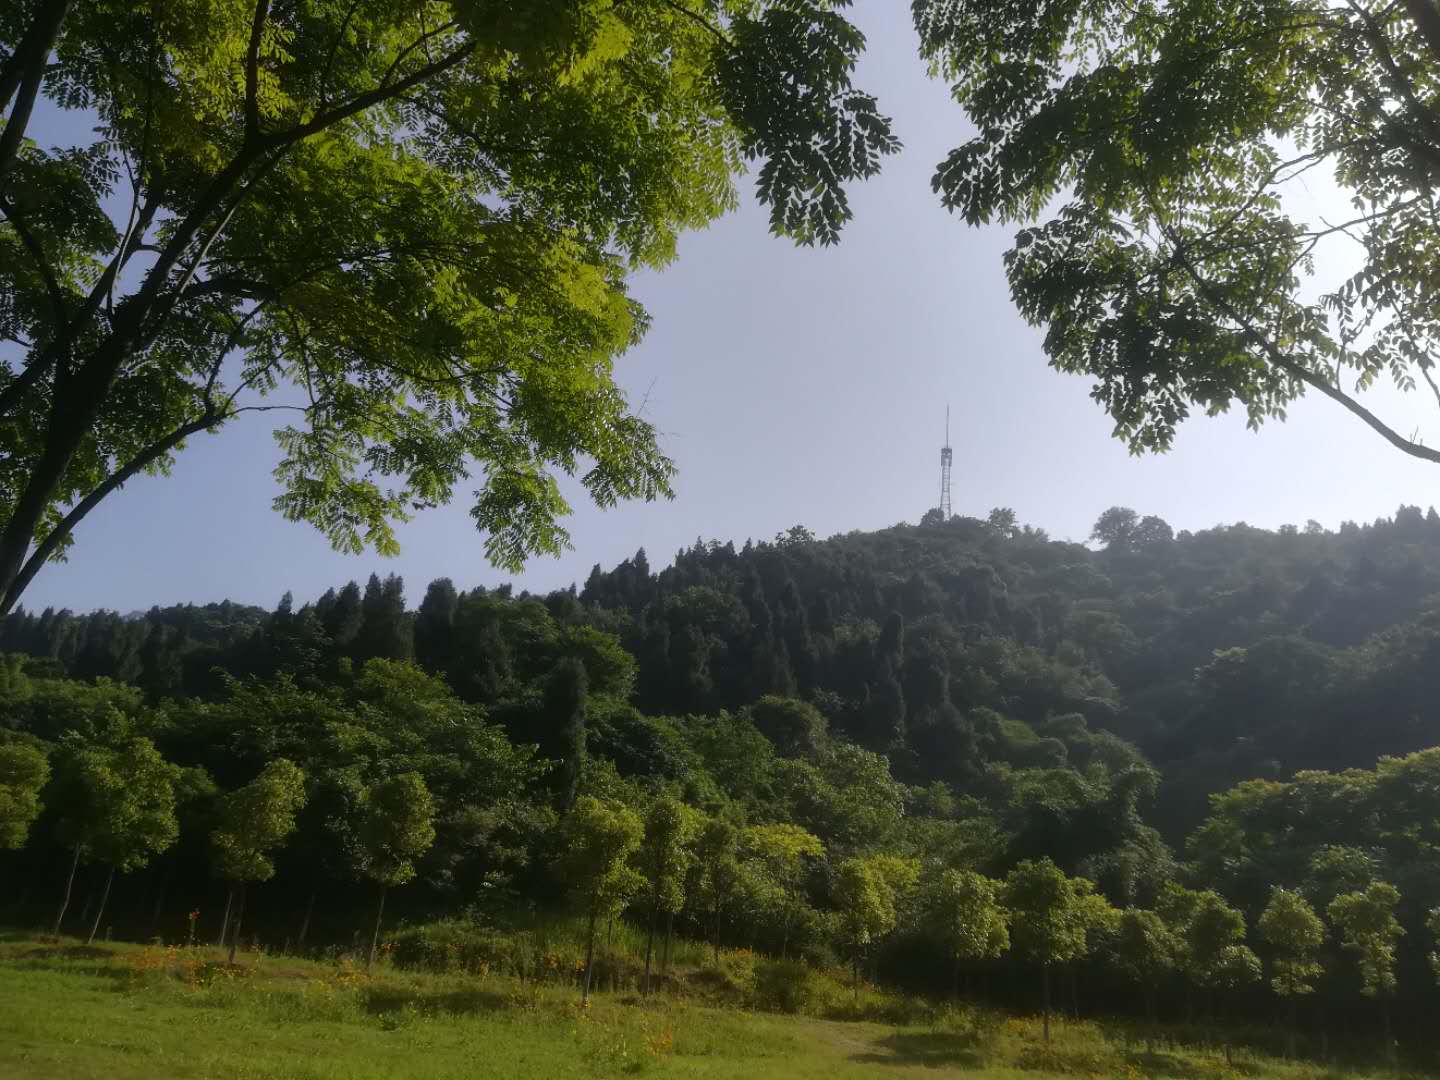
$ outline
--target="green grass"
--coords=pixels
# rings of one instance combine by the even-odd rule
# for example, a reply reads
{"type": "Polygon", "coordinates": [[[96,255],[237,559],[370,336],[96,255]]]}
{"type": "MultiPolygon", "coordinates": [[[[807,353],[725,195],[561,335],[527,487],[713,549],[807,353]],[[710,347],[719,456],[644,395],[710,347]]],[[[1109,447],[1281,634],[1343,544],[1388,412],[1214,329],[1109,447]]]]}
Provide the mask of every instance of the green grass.
{"type": "MultiPolygon", "coordinates": [[[[252,955],[232,970],[213,949],[177,950],[116,944],[91,949],[68,941],[0,939],[0,1077],[117,1080],[159,1077],[347,1080],[492,1077],[507,1080],[625,1076],[800,1080],[857,1080],[862,1076],[989,1079],[1067,1075],[1295,1080],[1382,1075],[1337,1072],[1243,1055],[1229,1067],[1220,1053],[1190,1047],[1148,1055],[1098,1024],[1056,1022],[1053,1043],[1043,1045],[1036,1021],[986,1011],[915,1008],[925,1022],[895,1024],[762,1014],[708,1004],[680,992],[644,999],[625,993],[599,995],[587,1011],[569,986],[472,975],[409,973],[382,968],[369,978],[352,966],[252,955]]],[[[892,1000],[871,996],[859,1008],[893,1009],[892,1000]]]]}

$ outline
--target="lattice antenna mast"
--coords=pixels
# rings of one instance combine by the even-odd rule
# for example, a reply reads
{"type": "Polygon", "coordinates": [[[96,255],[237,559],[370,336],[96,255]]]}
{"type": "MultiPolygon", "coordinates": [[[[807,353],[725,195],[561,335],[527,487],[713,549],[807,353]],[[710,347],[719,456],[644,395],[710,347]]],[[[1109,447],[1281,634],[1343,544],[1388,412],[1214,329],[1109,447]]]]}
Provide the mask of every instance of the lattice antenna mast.
{"type": "Polygon", "coordinates": [[[949,520],[952,515],[951,492],[951,474],[953,454],[949,438],[949,408],[947,404],[945,434],[945,443],[941,450],[940,460],[941,466],[941,487],[939,508],[942,520],[949,520]]]}

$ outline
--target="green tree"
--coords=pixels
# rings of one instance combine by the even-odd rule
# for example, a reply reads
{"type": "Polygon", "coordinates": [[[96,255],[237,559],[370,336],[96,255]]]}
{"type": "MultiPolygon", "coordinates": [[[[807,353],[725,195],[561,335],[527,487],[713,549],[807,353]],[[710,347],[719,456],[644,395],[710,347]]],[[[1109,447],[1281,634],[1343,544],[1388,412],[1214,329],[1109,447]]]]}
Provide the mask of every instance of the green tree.
{"type": "Polygon", "coordinates": [[[1027,860],[1020,863],[1004,880],[1003,903],[1011,913],[1010,932],[1014,945],[1042,968],[1042,1010],[1044,1039],[1048,1043],[1050,1035],[1050,970],[1052,965],[1069,963],[1086,955],[1090,948],[1088,932],[1094,920],[1093,891],[1083,879],[1067,877],[1053,862],[1047,858],[1037,861],[1027,860]]]}
{"type": "Polygon", "coordinates": [[[687,872],[691,858],[689,844],[699,824],[697,813],[674,797],[663,796],[652,803],[645,817],[643,839],[637,853],[637,867],[645,880],[649,903],[644,984],[644,993],[650,993],[653,950],[657,919],[663,914],[666,918],[667,956],[674,915],[684,907],[687,872]]]}
{"type": "Polygon", "coordinates": [[[0,744],[0,849],[18,849],[24,846],[30,827],[42,811],[40,793],[50,778],[50,766],[45,754],[37,748],[20,743],[0,744]]]}
{"type": "Polygon", "coordinates": [[[706,822],[700,829],[694,844],[696,880],[692,891],[704,914],[702,918],[709,923],[714,957],[718,965],[722,921],[726,912],[733,904],[741,889],[745,877],[738,850],[739,834],[735,826],[724,818],[715,818],[706,822]]]}
{"type": "Polygon", "coordinates": [[[820,839],[799,826],[790,823],[749,826],[744,830],[742,844],[749,857],[760,866],[761,873],[775,886],[780,909],[782,958],[787,956],[791,932],[798,918],[806,907],[804,884],[806,873],[813,861],[823,858],[825,849],[820,839]]]}
{"type": "Polygon", "coordinates": [[[850,857],[840,862],[835,870],[833,896],[839,911],[843,935],[851,950],[852,958],[853,992],[858,999],[861,961],[866,950],[892,930],[896,924],[897,916],[895,893],[881,868],[874,860],[856,857],[850,857]]]}
{"type": "Polygon", "coordinates": [[[272,853],[287,841],[296,828],[296,816],[303,807],[306,798],[304,773],[290,760],[279,758],[268,763],[250,783],[224,796],[219,811],[219,823],[211,837],[216,872],[229,886],[219,943],[223,945],[228,934],[230,945],[229,962],[234,964],[243,918],[247,883],[268,880],[276,873],[272,853]],[[235,906],[237,890],[239,905],[235,906]]]}
{"type": "Polygon", "coordinates": [[[1143,989],[1147,1019],[1153,1026],[1156,1021],[1156,994],[1162,982],[1176,970],[1180,962],[1181,943],[1157,912],[1131,907],[1120,912],[1117,922],[1114,952],[1117,965],[1143,989]]]}
{"type": "Polygon", "coordinates": [[[415,861],[427,852],[435,840],[435,803],[422,777],[416,772],[406,772],[373,785],[365,793],[358,838],[365,856],[364,874],[379,884],[379,899],[366,968],[374,964],[388,887],[405,884],[415,876],[415,861]]]}
{"type": "Polygon", "coordinates": [[[641,819],[624,804],[582,795],[561,822],[561,851],[559,869],[570,888],[583,899],[587,917],[586,957],[582,1001],[588,1003],[592,982],[594,950],[597,921],[602,915],[612,916],[621,912],[644,882],[630,866],[631,855],[641,846],[645,830],[641,819]]]}
{"type": "Polygon", "coordinates": [[[1258,936],[1275,951],[1271,984],[1273,991],[1289,1003],[1289,1053],[1293,1058],[1295,1051],[1296,1012],[1299,997],[1314,992],[1315,982],[1324,972],[1316,956],[1324,943],[1324,925],[1309,903],[1298,893],[1277,886],[1256,925],[1258,936]]]}
{"type": "Polygon", "coordinates": [[[746,159],[758,162],[758,192],[775,230],[804,243],[832,243],[850,213],[844,183],[873,174],[898,144],[872,98],[851,85],[864,37],[824,0],[611,3],[601,0],[516,5],[450,2],[208,3],[181,18],[165,3],[61,2],[11,5],[0,25],[0,110],[10,109],[0,142],[0,333],[19,348],[0,383],[0,414],[12,435],[0,500],[0,613],[10,611],[34,573],[69,544],[74,525],[135,473],[162,471],[185,441],[268,407],[290,410],[296,422],[280,432],[279,511],[319,527],[339,550],[396,550],[395,524],[420,507],[446,502],[479,460],[484,475],[471,511],[493,561],[514,569],[528,553],[564,548],[566,504],[552,473],[575,473],[598,504],[668,493],[672,467],[611,377],[612,360],[640,337],[647,316],[625,290],[630,269],[667,263],[681,231],[705,225],[735,204],[734,179],[746,159]],[[91,143],[45,150],[30,139],[37,94],[62,107],[88,106],[98,132],[91,143]]]}
{"type": "Polygon", "coordinates": [[[540,744],[542,752],[559,763],[554,774],[558,807],[563,811],[573,805],[585,763],[587,748],[587,673],[582,663],[574,657],[567,657],[557,664],[546,682],[543,705],[545,731],[540,744]]]}
{"type": "Polygon", "coordinates": [[[1024,221],[1005,263],[1013,297],[1026,320],[1046,328],[1045,348],[1053,367],[1095,378],[1094,396],[1115,419],[1115,433],[1136,450],[1163,450],[1192,409],[1211,416],[1238,406],[1255,428],[1310,390],[1338,403],[1405,454],[1440,462],[1433,440],[1386,421],[1362,401],[1362,391],[1381,378],[1430,396],[1437,333],[1431,253],[1440,231],[1429,209],[1430,171],[1440,156],[1440,128],[1434,123],[1432,75],[1440,61],[1440,19],[1432,2],[1319,4],[1304,0],[1186,0],[1158,5],[1099,0],[1052,5],[917,0],[911,5],[923,48],[977,130],[938,167],[934,183],[945,204],[971,223],[1024,221]],[[1291,197],[1303,175],[1331,176],[1340,184],[1343,210],[1314,222],[1314,209],[1291,197]],[[1338,286],[1311,282],[1316,266],[1338,266],[1348,275],[1338,286]]]}
{"type": "Polygon", "coordinates": [[[107,866],[105,883],[87,941],[94,941],[117,869],[123,873],[145,866],[155,854],[165,851],[179,838],[175,786],[181,770],[165,761],[149,738],[129,737],[112,746],[72,736],[63,741],[55,759],[55,783],[51,803],[58,810],[57,834],[74,853],[64,895],[55,919],[54,932],[58,933],[71,897],[76,869],[82,859],[99,861],[107,866]]]}
{"type": "Polygon", "coordinates": [[[1009,948],[1009,914],[1001,904],[1002,884],[973,870],[943,869],[926,890],[924,898],[926,921],[952,955],[952,994],[958,998],[960,968],[965,963],[997,958],[1009,948]]]}
{"type": "Polygon", "coordinates": [[[1382,1007],[1386,1060],[1394,1064],[1394,1044],[1391,1032],[1390,1000],[1396,993],[1396,946],[1404,931],[1393,914],[1400,899],[1399,891],[1388,882],[1374,881],[1365,890],[1341,894],[1330,903],[1327,913],[1343,947],[1355,954],[1361,979],[1361,994],[1380,1002],[1382,1007]]]}

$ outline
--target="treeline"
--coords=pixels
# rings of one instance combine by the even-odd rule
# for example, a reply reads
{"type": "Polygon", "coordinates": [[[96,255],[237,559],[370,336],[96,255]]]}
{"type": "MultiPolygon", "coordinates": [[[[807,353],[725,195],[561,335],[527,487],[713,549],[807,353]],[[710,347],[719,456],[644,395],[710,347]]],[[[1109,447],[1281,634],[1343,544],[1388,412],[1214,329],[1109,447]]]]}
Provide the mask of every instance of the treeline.
{"type": "Polygon", "coordinates": [[[1440,581],[1440,520],[1411,509],[1371,526],[1267,532],[1240,526],[1175,536],[1164,522],[1117,508],[1096,524],[1101,550],[1051,541],[1007,512],[818,541],[799,527],[765,544],[698,543],[656,575],[643,554],[545,598],[433,582],[412,611],[397,577],[347,585],[297,609],[288,595],[273,613],[231,604],[154,609],[143,615],[16,612],[0,628],[0,838],[15,916],[72,930],[238,939],[247,932],[295,949],[332,941],[373,945],[388,920],[556,907],[576,893],[597,920],[618,914],[713,941],[860,967],[942,991],[968,971],[987,973],[993,993],[1028,1003],[1051,976],[1085,979],[1088,1000],[1179,1015],[1215,992],[1254,1004],[1268,991],[1363,1019],[1362,991],[1412,1017],[1433,1004],[1426,914],[1440,904],[1435,768],[1432,598],[1440,581]]]}

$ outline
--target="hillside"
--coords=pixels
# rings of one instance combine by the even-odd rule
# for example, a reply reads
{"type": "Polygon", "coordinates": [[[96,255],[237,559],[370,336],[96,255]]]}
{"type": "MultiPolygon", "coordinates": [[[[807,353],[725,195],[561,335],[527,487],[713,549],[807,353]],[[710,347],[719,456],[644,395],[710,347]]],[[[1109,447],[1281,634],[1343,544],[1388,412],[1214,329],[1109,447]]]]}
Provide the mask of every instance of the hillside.
{"type": "MultiPolygon", "coordinates": [[[[388,918],[410,920],[462,913],[483,923],[556,907],[573,888],[562,868],[568,812],[582,795],[642,814],[668,794],[710,823],[692,852],[674,921],[679,933],[832,963],[847,957],[915,987],[944,988],[953,977],[930,912],[938,874],[951,867],[1002,877],[1033,859],[1094,881],[1110,905],[1145,905],[1182,920],[1187,885],[1216,889],[1253,921],[1276,884],[1300,890],[1322,914],[1336,897],[1383,877],[1400,887],[1398,914],[1413,943],[1398,959],[1405,1009],[1422,1011],[1429,994],[1427,910],[1440,903],[1433,776],[1440,772],[1437,642],[1440,638],[1440,516],[1408,507],[1373,525],[1267,531],[1238,525],[1175,535],[1163,521],[1116,508],[1097,522],[1095,548],[1053,541],[1004,512],[817,539],[799,526],[767,543],[698,542],[656,573],[644,553],[544,598],[433,581],[412,607],[397,577],[346,584],[298,607],[288,594],[272,613],[230,602],[153,609],[142,616],[17,612],[0,627],[0,741],[41,746],[61,765],[76,749],[142,734],[189,779],[177,786],[178,840],[145,870],[120,876],[110,910],[124,932],[145,936],[189,911],[223,907],[210,838],[226,798],[280,756],[303,770],[305,792],[297,832],[274,853],[274,879],[259,891],[247,925],[272,943],[352,940],[369,907],[366,808],[374,785],[402,773],[415,775],[434,804],[434,843],[417,858],[418,881],[392,897],[388,918]],[[885,928],[861,937],[847,915],[845,874],[863,862],[888,876],[885,928]],[[802,858],[773,847],[779,825],[804,831],[816,848],[802,858]]],[[[9,879],[32,882],[12,910],[39,922],[62,884],[67,789],[51,784],[27,848],[1,857],[9,879]]],[[[1132,1009],[1134,1001],[1101,933],[1082,966],[1092,1002],[1132,1009]]],[[[975,963],[999,1002],[1033,1005],[1033,973],[1007,964],[975,963]]],[[[1333,948],[1318,999],[1329,1009],[1358,1010],[1352,961],[1333,948]]],[[[106,879],[100,859],[84,859],[71,918],[99,920],[106,879]]],[[[1264,985],[1234,984],[1244,1001],[1261,1002],[1264,985]]],[[[1180,1007],[1173,985],[1161,1005],[1180,1007]]]]}

